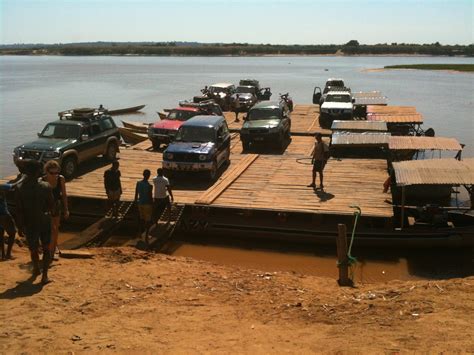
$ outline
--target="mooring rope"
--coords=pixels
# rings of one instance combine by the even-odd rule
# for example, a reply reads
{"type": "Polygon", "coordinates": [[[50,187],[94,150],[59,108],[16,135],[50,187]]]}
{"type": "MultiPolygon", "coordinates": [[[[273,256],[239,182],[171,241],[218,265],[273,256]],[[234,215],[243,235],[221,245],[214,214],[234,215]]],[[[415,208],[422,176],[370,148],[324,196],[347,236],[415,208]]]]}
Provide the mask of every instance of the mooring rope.
{"type": "Polygon", "coordinates": [[[296,159],[296,162],[300,164],[308,165],[312,165],[312,158],[310,157],[306,157],[304,158],[300,158],[296,159]],[[308,160],[311,162],[307,163],[309,162],[304,162],[304,160],[308,160]]]}

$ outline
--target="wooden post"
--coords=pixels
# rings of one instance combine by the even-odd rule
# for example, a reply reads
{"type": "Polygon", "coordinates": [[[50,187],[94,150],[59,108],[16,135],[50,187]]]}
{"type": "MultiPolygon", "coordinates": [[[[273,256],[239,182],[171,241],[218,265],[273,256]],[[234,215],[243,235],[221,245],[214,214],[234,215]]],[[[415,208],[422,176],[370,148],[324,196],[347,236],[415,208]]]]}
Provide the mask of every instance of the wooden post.
{"type": "Polygon", "coordinates": [[[349,265],[348,261],[347,248],[347,233],[345,224],[338,224],[338,235],[336,240],[337,244],[337,252],[339,273],[339,277],[338,282],[340,286],[354,286],[348,275],[349,265]]]}
{"type": "Polygon", "coordinates": [[[405,191],[405,187],[403,184],[402,189],[402,195],[401,197],[402,201],[401,212],[401,216],[400,229],[402,230],[404,227],[405,209],[405,202],[406,198],[405,191]]]}

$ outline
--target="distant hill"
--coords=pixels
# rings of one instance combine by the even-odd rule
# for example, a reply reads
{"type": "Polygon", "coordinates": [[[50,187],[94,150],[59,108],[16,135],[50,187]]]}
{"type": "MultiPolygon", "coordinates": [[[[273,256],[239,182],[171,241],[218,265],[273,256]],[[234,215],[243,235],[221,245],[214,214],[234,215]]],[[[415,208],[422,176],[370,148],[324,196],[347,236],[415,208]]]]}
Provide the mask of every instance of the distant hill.
{"type": "Polygon", "coordinates": [[[14,44],[0,45],[0,55],[85,55],[89,56],[100,55],[125,55],[148,56],[250,56],[273,55],[424,55],[447,56],[474,56],[474,45],[442,45],[438,42],[430,44],[413,44],[399,43],[367,45],[361,44],[356,40],[352,40],[345,44],[313,45],[282,45],[238,43],[210,43],[188,42],[91,42],[73,43],[45,44],[14,44]]]}

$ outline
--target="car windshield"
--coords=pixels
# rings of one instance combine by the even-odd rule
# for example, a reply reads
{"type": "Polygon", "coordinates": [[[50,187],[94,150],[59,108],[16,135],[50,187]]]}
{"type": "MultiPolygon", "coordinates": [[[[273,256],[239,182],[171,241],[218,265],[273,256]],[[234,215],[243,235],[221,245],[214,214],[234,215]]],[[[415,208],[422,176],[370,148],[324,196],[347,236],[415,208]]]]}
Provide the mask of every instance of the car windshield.
{"type": "Polygon", "coordinates": [[[255,94],[255,89],[254,87],[239,86],[236,90],[237,93],[246,93],[255,94]]]}
{"type": "Polygon", "coordinates": [[[267,109],[256,109],[250,110],[249,114],[248,115],[248,120],[250,121],[261,120],[276,119],[280,119],[280,110],[277,108],[271,108],[267,109]]]}
{"type": "Polygon", "coordinates": [[[329,94],[326,99],[326,101],[331,102],[344,102],[348,103],[351,102],[351,97],[348,95],[339,95],[329,94]]]}
{"type": "Polygon", "coordinates": [[[71,125],[51,124],[47,124],[43,130],[40,135],[41,137],[50,138],[57,138],[68,139],[72,138],[74,139],[79,138],[80,132],[80,126],[76,125],[71,125]]]}
{"type": "Polygon", "coordinates": [[[185,126],[180,128],[175,138],[176,141],[187,142],[200,142],[198,143],[215,142],[215,131],[212,127],[192,126],[185,126]]]}
{"type": "Polygon", "coordinates": [[[340,80],[334,80],[332,81],[328,81],[326,85],[327,86],[333,86],[340,87],[344,87],[344,82],[340,80]]]}
{"type": "Polygon", "coordinates": [[[259,85],[258,81],[250,80],[240,80],[240,85],[247,86],[257,86],[259,85]]]}
{"type": "Polygon", "coordinates": [[[227,92],[227,88],[221,87],[217,87],[211,86],[209,89],[210,92],[213,93],[218,93],[222,92],[225,93],[227,92]]]}
{"type": "Polygon", "coordinates": [[[185,121],[196,115],[197,113],[193,111],[192,111],[173,110],[168,114],[167,119],[172,120],[185,121]]]}

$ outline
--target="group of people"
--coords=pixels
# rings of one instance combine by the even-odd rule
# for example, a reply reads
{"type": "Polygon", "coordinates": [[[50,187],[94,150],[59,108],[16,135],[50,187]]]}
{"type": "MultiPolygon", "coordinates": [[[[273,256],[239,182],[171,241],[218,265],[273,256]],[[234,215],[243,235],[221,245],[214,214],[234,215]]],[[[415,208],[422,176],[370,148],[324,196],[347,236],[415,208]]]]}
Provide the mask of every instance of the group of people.
{"type": "Polygon", "coordinates": [[[43,167],[37,160],[24,160],[17,163],[20,173],[13,182],[1,185],[0,206],[0,224],[2,240],[2,259],[11,259],[14,241],[17,230],[19,235],[26,238],[33,265],[33,273],[35,277],[42,273],[42,284],[48,283],[48,269],[54,257],[57,246],[61,215],[67,219],[69,215],[65,179],[60,173],[60,165],[55,161],[48,161],[43,167]],[[16,222],[8,211],[5,193],[13,190],[15,194],[16,216],[16,222]],[[7,249],[5,254],[3,236],[5,230],[8,235],[7,249]],[[43,258],[40,266],[40,247],[42,250],[43,258]]]}
{"type": "MultiPolygon", "coordinates": [[[[163,169],[158,167],[156,176],[152,178],[150,183],[151,172],[148,168],[143,171],[143,179],[136,183],[134,200],[138,209],[140,221],[140,234],[145,232],[145,240],[148,244],[149,231],[151,226],[157,222],[165,210],[171,208],[171,203],[174,201],[173,194],[169,180],[163,174],[163,169]]],[[[111,218],[119,217],[119,203],[122,192],[121,181],[121,175],[118,161],[114,161],[110,169],[106,170],[104,174],[104,185],[108,200],[108,209],[111,210],[111,218]]]]}

